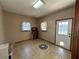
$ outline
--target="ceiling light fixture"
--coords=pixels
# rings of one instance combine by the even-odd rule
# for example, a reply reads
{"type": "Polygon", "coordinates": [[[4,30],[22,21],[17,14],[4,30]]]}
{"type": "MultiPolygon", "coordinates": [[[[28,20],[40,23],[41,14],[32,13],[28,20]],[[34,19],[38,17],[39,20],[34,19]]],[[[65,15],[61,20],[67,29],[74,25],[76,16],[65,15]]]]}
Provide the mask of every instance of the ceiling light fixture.
{"type": "Polygon", "coordinates": [[[38,8],[42,6],[44,4],[43,1],[39,0],[33,5],[34,8],[38,8]]]}

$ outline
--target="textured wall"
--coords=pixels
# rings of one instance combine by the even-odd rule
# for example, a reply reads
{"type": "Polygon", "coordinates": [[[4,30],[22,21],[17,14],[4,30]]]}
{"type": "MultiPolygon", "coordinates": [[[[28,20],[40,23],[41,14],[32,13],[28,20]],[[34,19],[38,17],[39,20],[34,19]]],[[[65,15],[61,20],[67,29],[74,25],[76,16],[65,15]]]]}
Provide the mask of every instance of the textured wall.
{"type": "Polygon", "coordinates": [[[44,39],[51,42],[55,43],[55,21],[61,19],[67,18],[71,18],[74,17],[74,7],[69,7],[71,8],[64,9],[55,13],[45,17],[38,20],[39,22],[39,30],[40,28],[40,23],[43,21],[47,21],[48,25],[47,32],[43,32],[40,30],[39,34],[40,32],[40,38],[44,39]]]}
{"type": "Polygon", "coordinates": [[[4,30],[3,21],[3,12],[1,6],[0,7],[0,44],[4,43],[5,42],[6,42],[4,34],[4,30]]]}
{"type": "Polygon", "coordinates": [[[36,20],[29,17],[27,17],[19,15],[13,13],[5,12],[4,10],[4,21],[5,33],[6,39],[10,42],[16,42],[29,39],[31,38],[31,34],[30,33],[32,32],[22,32],[21,29],[21,24],[23,21],[27,21],[31,23],[32,27],[36,26],[34,27],[38,26],[36,24],[36,20]]]}

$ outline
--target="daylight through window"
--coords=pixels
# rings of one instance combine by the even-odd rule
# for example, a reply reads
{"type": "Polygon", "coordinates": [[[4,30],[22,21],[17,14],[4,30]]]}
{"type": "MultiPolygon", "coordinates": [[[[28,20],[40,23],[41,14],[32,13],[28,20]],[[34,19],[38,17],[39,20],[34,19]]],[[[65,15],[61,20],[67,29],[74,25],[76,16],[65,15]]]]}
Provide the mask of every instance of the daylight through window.
{"type": "Polygon", "coordinates": [[[30,31],[31,30],[31,26],[30,22],[23,22],[22,25],[22,31],[30,31]]]}

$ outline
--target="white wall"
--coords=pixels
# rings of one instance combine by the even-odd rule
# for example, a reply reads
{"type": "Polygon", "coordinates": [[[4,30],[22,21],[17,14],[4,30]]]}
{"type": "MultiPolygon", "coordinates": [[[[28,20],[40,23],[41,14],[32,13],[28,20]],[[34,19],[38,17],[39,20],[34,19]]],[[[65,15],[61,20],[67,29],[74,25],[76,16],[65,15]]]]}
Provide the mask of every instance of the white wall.
{"type": "Polygon", "coordinates": [[[8,49],[9,45],[10,44],[1,44],[0,47],[0,59],[9,59],[8,49]]]}

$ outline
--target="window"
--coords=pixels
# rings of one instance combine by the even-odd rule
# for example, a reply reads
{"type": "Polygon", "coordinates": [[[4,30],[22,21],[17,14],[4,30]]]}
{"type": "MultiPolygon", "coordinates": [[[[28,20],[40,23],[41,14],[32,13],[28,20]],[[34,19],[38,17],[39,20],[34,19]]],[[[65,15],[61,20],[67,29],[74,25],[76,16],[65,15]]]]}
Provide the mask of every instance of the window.
{"type": "Polygon", "coordinates": [[[43,31],[47,31],[47,22],[42,22],[41,25],[41,30],[43,31]]]}
{"type": "Polygon", "coordinates": [[[58,26],[59,24],[58,34],[67,35],[68,33],[68,22],[59,22],[58,26]]]}
{"type": "Polygon", "coordinates": [[[22,25],[22,31],[30,31],[31,30],[31,26],[30,22],[23,22],[22,25]]]}

